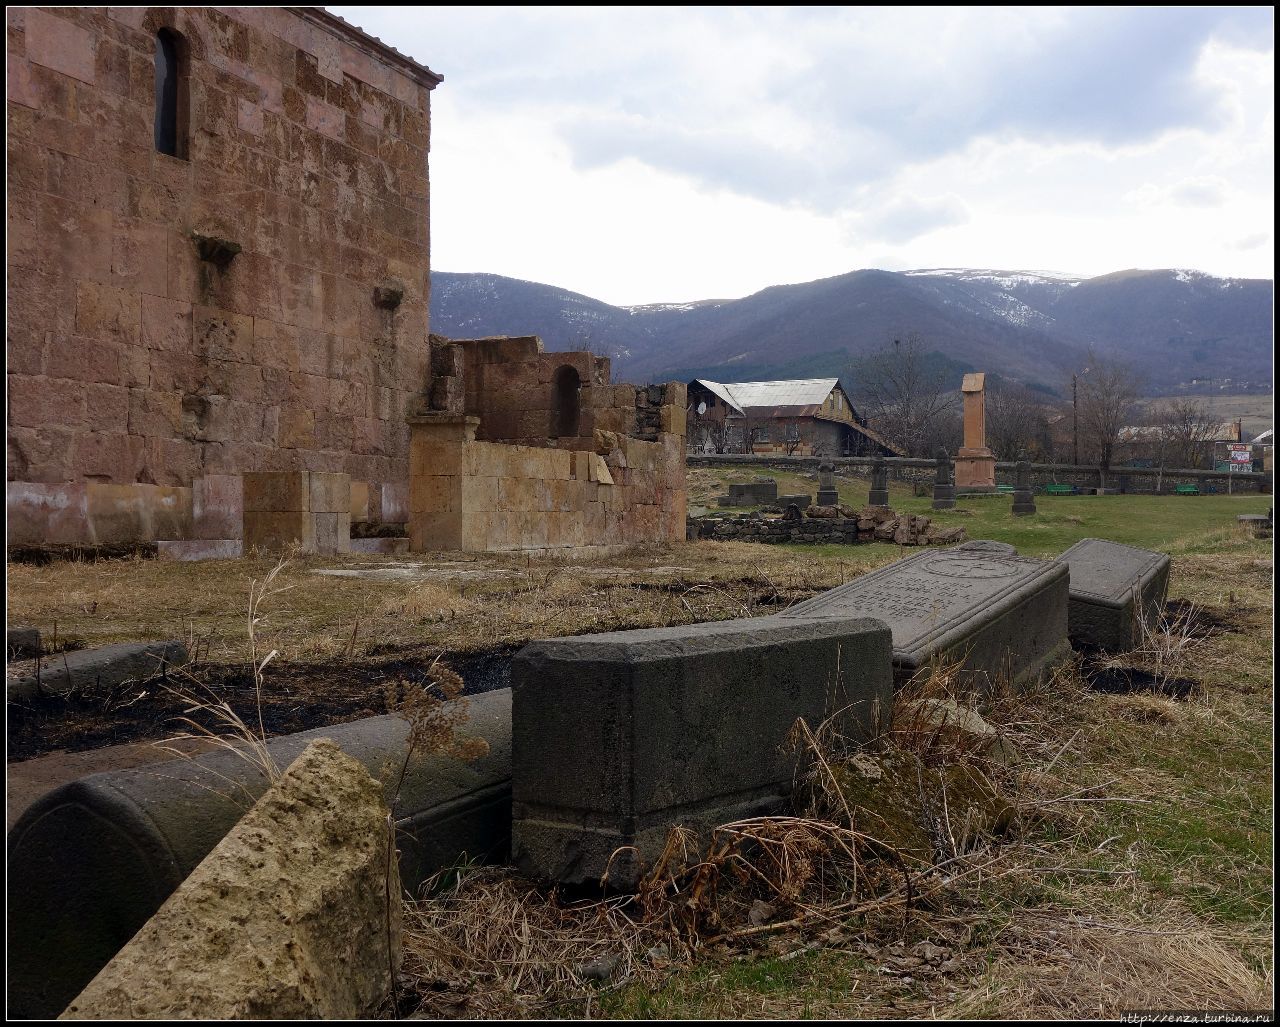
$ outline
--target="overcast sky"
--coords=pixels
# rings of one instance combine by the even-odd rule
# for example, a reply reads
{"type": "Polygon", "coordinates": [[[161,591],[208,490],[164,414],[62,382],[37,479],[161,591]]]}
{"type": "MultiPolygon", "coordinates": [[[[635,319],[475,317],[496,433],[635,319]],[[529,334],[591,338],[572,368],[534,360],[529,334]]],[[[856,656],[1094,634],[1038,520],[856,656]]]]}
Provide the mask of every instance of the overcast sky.
{"type": "Polygon", "coordinates": [[[1269,8],[1086,9],[648,8],[329,8],[335,12],[445,76],[432,98],[432,268],[445,271],[483,271],[552,284],[618,304],[738,297],[773,284],[806,281],[862,268],[980,267],[1047,270],[1092,275],[1128,268],[1190,267],[1223,276],[1274,276],[1273,11],[1269,8]]]}

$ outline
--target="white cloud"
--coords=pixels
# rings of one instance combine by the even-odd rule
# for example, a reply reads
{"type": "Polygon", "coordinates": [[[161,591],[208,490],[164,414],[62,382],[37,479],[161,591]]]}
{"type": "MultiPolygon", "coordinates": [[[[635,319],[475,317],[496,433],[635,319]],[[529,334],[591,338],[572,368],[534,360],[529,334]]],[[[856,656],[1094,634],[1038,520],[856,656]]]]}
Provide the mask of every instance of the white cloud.
{"type": "Polygon", "coordinates": [[[908,9],[866,8],[431,8],[336,8],[344,16],[446,75],[433,97],[432,202],[433,266],[445,270],[482,270],[561,285],[612,302],[677,301],[744,294],[767,285],[823,277],[862,267],[977,266],[1062,269],[1098,274],[1133,266],[1195,267],[1222,275],[1271,277],[1274,253],[1263,243],[1240,245],[1274,217],[1272,12],[1261,8],[908,9]]]}

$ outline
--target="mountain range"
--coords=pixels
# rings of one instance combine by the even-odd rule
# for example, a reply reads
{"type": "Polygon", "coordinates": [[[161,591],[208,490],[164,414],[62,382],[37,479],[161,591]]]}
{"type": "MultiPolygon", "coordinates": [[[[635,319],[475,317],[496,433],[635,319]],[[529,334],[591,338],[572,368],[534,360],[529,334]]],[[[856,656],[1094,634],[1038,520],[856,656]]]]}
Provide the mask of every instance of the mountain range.
{"type": "Polygon", "coordinates": [[[1167,393],[1211,380],[1235,391],[1269,388],[1272,377],[1273,284],[1270,280],[1222,278],[1187,270],[1131,270],[1090,278],[1043,272],[952,268],[894,272],[867,269],[807,283],[771,287],[741,299],[619,307],[553,286],[482,273],[432,272],[431,331],[453,338],[537,334],[549,350],[586,349],[612,358],[615,381],[661,381],[703,377],[727,382],[840,375],[855,380],[859,363],[894,340],[917,336],[924,350],[950,372],[981,370],[1060,396],[1071,373],[1086,366],[1088,349],[1134,366],[1148,394],[1167,393]]]}

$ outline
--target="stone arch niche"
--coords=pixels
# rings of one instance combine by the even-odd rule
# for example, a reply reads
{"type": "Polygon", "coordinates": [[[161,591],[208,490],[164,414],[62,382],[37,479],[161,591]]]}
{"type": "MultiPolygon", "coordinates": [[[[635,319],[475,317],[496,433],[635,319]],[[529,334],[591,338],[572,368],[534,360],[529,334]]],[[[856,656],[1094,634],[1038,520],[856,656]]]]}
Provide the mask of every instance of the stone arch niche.
{"type": "Polygon", "coordinates": [[[581,411],[581,378],[578,371],[570,365],[563,365],[554,372],[552,380],[551,437],[558,438],[575,437],[580,433],[581,411]]]}

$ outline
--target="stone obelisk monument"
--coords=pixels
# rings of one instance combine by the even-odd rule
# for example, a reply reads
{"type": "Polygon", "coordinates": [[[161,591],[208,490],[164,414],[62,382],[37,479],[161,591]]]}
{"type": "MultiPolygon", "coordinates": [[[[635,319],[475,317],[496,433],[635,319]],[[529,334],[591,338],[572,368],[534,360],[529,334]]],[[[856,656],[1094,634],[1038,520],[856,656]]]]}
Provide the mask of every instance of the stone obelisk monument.
{"type": "Polygon", "coordinates": [[[995,457],[985,442],[985,394],[984,389],[985,373],[978,372],[965,375],[962,383],[963,405],[964,444],[958,451],[954,464],[956,492],[995,492],[995,457]]]}

